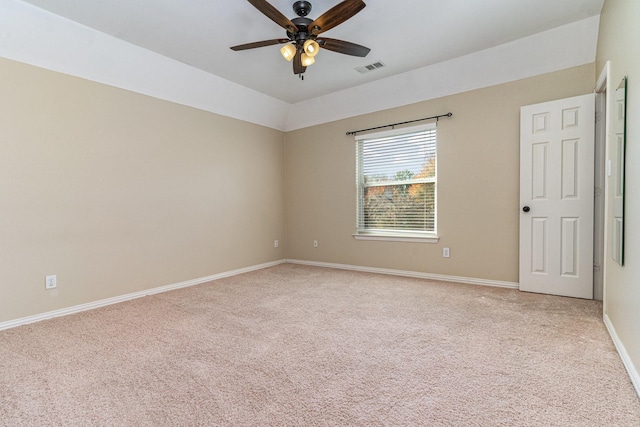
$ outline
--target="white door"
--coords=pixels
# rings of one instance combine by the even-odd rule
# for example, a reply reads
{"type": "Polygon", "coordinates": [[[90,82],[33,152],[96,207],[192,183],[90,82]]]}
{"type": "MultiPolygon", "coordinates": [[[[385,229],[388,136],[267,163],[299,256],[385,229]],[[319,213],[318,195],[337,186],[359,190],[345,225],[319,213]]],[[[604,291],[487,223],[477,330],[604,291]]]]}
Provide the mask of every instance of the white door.
{"type": "Polygon", "coordinates": [[[520,290],[525,291],[593,299],[593,233],[594,175],[595,94],[581,96],[521,107],[520,176],[520,290]]]}

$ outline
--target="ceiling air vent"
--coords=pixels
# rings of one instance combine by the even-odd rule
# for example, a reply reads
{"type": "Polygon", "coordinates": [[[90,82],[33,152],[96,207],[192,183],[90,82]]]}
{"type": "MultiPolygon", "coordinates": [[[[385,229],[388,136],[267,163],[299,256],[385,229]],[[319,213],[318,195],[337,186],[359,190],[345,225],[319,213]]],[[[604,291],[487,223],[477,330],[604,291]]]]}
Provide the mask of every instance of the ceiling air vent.
{"type": "Polygon", "coordinates": [[[356,66],[355,70],[362,74],[382,68],[386,66],[382,61],[378,61],[376,62],[365,66],[357,67],[356,66]]]}

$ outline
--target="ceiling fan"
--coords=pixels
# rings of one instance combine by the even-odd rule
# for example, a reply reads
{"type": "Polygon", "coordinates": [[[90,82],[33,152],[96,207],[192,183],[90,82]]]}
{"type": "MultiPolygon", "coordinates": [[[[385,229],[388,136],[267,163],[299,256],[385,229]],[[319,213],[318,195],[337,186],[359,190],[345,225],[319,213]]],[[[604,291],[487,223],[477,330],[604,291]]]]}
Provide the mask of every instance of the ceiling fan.
{"type": "Polygon", "coordinates": [[[293,9],[297,17],[290,20],[265,0],[247,0],[258,10],[286,30],[286,38],[273,39],[244,44],[231,47],[234,51],[245,50],[279,44],[286,44],[280,50],[285,59],[293,62],[293,73],[299,75],[301,79],[307,67],[315,62],[314,58],[321,48],[340,53],[353,56],[364,57],[370,52],[369,48],[353,43],[341,40],[323,37],[320,34],[342,23],[355,15],[367,5],[361,0],[344,0],[314,20],[306,17],[313,7],[309,1],[295,1],[293,9]]]}

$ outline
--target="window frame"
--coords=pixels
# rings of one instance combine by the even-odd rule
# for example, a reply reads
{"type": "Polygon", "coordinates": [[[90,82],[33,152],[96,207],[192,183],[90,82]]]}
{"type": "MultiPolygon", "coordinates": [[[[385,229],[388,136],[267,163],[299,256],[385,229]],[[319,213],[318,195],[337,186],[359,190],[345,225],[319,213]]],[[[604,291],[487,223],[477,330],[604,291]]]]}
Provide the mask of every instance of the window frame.
{"type": "Polygon", "coordinates": [[[358,240],[416,242],[437,243],[439,239],[437,232],[438,216],[437,199],[438,193],[437,189],[438,163],[438,147],[437,122],[426,124],[355,136],[356,162],[356,216],[355,220],[356,224],[353,237],[358,240]],[[432,182],[434,185],[434,211],[433,215],[434,227],[433,231],[404,230],[394,229],[366,229],[360,228],[360,218],[364,215],[362,211],[364,208],[364,189],[371,186],[365,186],[363,182],[362,170],[363,164],[362,155],[360,147],[363,141],[370,139],[374,139],[390,137],[418,132],[427,130],[436,130],[435,155],[435,173],[434,177],[424,178],[417,180],[412,180],[402,181],[403,184],[420,183],[428,183],[432,182]]]}

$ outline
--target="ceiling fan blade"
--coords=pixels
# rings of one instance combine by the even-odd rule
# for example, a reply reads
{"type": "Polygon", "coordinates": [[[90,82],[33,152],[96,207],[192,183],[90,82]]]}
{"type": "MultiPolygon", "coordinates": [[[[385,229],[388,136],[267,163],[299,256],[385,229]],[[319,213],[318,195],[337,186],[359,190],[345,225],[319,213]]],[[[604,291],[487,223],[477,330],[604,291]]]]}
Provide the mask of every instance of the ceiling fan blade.
{"type": "Polygon", "coordinates": [[[308,26],[312,34],[317,35],[330,29],[344,22],[362,10],[367,5],[361,0],[345,0],[332,8],[319,17],[308,26]]]}
{"type": "Polygon", "coordinates": [[[269,3],[265,0],[248,0],[252,5],[266,16],[282,27],[286,30],[293,33],[297,33],[298,29],[296,25],[279,11],[269,3]]]}
{"type": "Polygon", "coordinates": [[[306,71],[306,67],[302,65],[301,54],[302,56],[302,51],[298,50],[293,60],[292,59],[293,65],[293,73],[298,75],[302,74],[306,71]]]}
{"type": "Polygon", "coordinates": [[[250,43],[234,46],[231,47],[232,50],[237,51],[258,48],[273,45],[279,44],[286,43],[290,41],[289,39],[270,39],[272,40],[267,40],[250,43]]]}
{"type": "Polygon", "coordinates": [[[341,40],[328,38],[320,38],[316,40],[321,47],[328,50],[348,55],[360,57],[365,57],[370,52],[370,48],[353,43],[341,40]]]}

